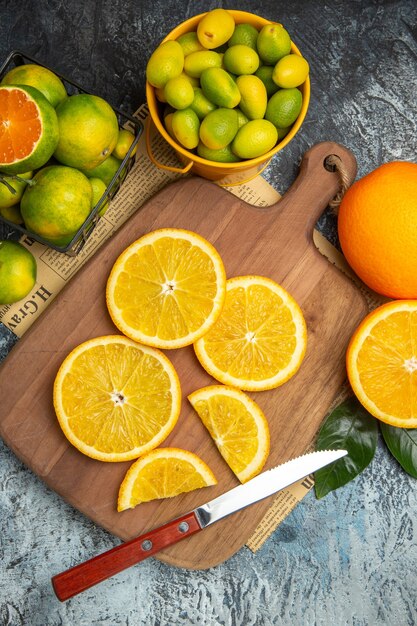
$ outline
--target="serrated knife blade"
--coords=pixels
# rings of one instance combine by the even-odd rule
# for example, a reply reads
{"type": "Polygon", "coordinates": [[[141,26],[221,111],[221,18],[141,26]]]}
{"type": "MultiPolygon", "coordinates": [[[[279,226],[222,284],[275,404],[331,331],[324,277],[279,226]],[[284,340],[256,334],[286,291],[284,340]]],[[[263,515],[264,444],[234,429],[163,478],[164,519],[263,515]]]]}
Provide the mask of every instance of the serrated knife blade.
{"type": "Polygon", "coordinates": [[[246,483],[238,486],[215,499],[195,509],[194,511],[202,528],[263,499],[272,495],[325,466],[347,455],[347,450],[324,450],[306,454],[290,460],[285,463],[263,472],[246,483]]]}
{"type": "Polygon", "coordinates": [[[76,566],[52,577],[53,588],[59,600],[64,601],[127,568],[153,555],[166,547],[198,532],[219,520],[270,496],[337,460],[347,455],[347,450],[324,450],[306,454],[263,472],[246,483],[238,486],[184,515],[156,528],[76,566]]]}

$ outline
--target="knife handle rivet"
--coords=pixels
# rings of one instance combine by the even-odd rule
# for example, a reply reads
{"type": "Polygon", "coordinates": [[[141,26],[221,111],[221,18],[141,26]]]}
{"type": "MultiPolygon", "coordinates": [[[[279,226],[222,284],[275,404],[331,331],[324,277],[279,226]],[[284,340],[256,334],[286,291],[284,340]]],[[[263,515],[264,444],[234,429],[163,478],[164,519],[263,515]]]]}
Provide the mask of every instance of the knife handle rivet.
{"type": "Polygon", "coordinates": [[[179,524],[178,529],[181,533],[186,533],[189,529],[189,524],[186,522],[184,521],[179,524]]]}
{"type": "Polygon", "coordinates": [[[153,546],[152,541],[148,540],[144,540],[141,545],[141,547],[144,551],[148,551],[152,549],[153,546]]]}

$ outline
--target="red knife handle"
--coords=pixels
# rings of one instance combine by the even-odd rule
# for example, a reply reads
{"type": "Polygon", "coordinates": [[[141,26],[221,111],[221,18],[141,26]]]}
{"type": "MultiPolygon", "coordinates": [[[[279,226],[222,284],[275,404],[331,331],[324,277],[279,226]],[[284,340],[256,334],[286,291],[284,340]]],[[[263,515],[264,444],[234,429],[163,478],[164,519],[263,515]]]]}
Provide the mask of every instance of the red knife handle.
{"type": "Polygon", "coordinates": [[[64,601],[131,566],[153,555],[162,549],[179,541],[201,530],[195,513],[193,511],[183,516],[120,545],[89,560],[54,576],[51,580],[56,595],[60,601],[64,601]]]}

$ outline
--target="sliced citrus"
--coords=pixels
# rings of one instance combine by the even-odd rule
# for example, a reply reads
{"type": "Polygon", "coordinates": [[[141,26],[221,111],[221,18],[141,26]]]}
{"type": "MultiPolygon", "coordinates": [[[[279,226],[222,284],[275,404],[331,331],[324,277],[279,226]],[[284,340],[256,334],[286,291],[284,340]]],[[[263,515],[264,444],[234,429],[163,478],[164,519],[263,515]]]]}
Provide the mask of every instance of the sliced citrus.
{"type": "Polygon", "coordinates": [[[129,469],[120,487],[117,508],[121,511],[134,507],[141,503],[156,499],[168,498],[200,488],[217,484],[216,478],[205,462],[195,454],[189,451],[175,448],[160,448],[150,452],[136,461],[129,469]]]}
{"type": "Polygon", "coordinates": [[[277,283],[268,278],[257,276],[242,276],[227,280],[226,286],[226,297],[223,309],[219,318],[212,328],[194,344],[196,355],[206,371],[222,383],[250,391],[259,391],[277,387],[294,375],[301,365],[306,349],[307,331],[302,312],[293,297],[277,283]]]}
{"type": "Polygon", "coordinates": [[[54,152],[59,140],[58,122],[55,110],[41,92],[30,86],[11,86],[1,85],[0,90],[0,170],[8,174],[21,174],[39,168],[47,162],[54,152]]]}
{"type": "Polygon", "coordinates": [[[405,428],[417,428],[417,300],[392,301],[377,308],[364,319],[353,335],[347,351],[347,373],[354,393],[365,408],[378,419],[393,426],[405,428]]]}
{"type": "Polygon", "coordinates": [[[61,427],[66,437],[80,452],[98,460],[114,462],[134,459],[158,446],[167,436],[175,425],[180,411],[181,393],[179,381],[173,366],[166,356],[157,350],[137,344],[123,336],[106,336],[92,339],[78,346],[66,357],[57,374],[54,386],[54,406],[61,427]]]}
{"type": "Polygon", "coordinates": [[[242,391],[230,387],[219,385],[215,385],[199,389],[188,396],[189,400],[204,424],[226,462],[241,482],[245,482],[259,473],[264,465],[269,453],[270,439],[268,423],[260,407],[242,391]]]}
{"type": "Polygon", "coordinates": [[[218,253],[210,243],[197,234],[186,230],[166,228],[150,232],[135,242],[122,253],[112,268],[107,285],[107,305],[114,324],[128,337],[145,344],[167,349],[183,347],[192,343],[209,330],[219,315],[224,302],[226,278],[223,263],[218,253]]]}

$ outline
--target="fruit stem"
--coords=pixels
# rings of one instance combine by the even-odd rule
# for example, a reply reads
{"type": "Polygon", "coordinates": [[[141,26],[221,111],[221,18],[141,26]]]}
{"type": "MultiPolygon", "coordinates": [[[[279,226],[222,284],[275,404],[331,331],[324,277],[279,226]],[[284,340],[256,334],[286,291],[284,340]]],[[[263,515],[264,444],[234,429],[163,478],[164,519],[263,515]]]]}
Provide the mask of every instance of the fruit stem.
{"type": "MultiPolygon", "coordinates": [[[[35,182],[29,179],[24,179],[17,175],[10,175],[6,178],[13,180],[24,183],[31,186],[35,184],[35,182]]],[[[16,194],[17,192],[10,184],[2,174],[0,174],[0,183],[5,185],[12,194],[16,194]]]]}
{"type": "Polygon", "coordinates": [[[5,185],[9,191],[13,194],[16,194],[17,192],[5,179],[1,174],[0,177],[0,183],[5,185]]]}
{"type": "Polygon", "coordinates": [[[32,186],[36,184],[34,180],[32,179],[24,179],[17,175],[15,175],[10,177],[13,178],[13,179],[26,184],[30,186],[32,186]]]}

